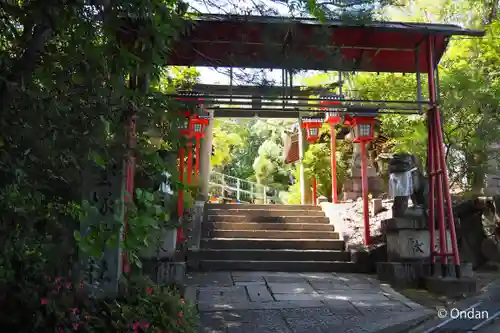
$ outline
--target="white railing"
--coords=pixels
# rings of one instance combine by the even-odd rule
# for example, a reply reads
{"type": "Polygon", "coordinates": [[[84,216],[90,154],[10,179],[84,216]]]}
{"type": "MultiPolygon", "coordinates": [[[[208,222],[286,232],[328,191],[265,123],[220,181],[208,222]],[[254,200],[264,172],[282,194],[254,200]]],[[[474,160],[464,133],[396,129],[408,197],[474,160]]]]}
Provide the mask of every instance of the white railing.
{"type": "Polygon", "coordinates": [[[210,173],[209,190],[210,196],[227,201],[234,201],[242,203],[269,204],[281,204],[280,191],[269,187],[242,179],[215,172],[210,173]]]}

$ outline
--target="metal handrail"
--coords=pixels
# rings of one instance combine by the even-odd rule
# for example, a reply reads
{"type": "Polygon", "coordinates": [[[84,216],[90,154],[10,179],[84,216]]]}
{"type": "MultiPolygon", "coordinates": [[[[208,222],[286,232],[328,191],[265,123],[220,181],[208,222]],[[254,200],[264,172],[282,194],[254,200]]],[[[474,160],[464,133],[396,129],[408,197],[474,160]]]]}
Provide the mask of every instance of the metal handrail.
{"type": "Polygon", "coordinates": [[[210,173],[209,185],[211,196],[215,195],[216,197],[220,197],[227,200],[235,200],[242,203],[253,203],[257,200],[262,200],[264,204],[277,203],[281,203],[280,194],[279,190],[260,184],[246,180],[216,172],[210,173]]]}

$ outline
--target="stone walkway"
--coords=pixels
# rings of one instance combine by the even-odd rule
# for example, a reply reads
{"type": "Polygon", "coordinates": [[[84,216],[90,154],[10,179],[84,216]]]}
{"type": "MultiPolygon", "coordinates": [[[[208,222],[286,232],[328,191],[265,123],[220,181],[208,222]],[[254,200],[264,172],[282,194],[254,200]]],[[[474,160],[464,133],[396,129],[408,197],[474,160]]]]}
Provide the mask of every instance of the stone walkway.
{"type": "Polygon", "coordinates": [[[186,298],[198,304],[201,322],[199,333],[317,333],[398,332],[394,325],[412,321],[417,321],[430,314],[428,310],[404,297],[385,285],[364,275],[329,273],[286,273],[264,272],[213,272],[190,274],[187,279],[186,298]]]}

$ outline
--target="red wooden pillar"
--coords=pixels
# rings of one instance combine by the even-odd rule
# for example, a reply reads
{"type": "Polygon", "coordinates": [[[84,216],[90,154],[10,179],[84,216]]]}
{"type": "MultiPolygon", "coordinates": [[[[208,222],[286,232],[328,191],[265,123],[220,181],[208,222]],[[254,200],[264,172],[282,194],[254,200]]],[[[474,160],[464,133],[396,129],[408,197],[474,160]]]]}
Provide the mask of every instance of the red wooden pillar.
{"type": "Polygon", "coordinates": [[[369,214],[368,191],[368,182],[367,163],[366,142],[367,141],[363,140],[359,142],[361,150],[361,170],[362,186],[363,208],[364,233],[364,245],[370,245],[370,227],[369,214]]]}
{"type": "Polygon", "coordinates": [[[192,142],[189,140],[186,145],[187,153],[187,184],[191,184],[192,182],[192,173],[193,161],[193,149],[192,142]]]}
{"type": "MultiPolygon", "coordinates": [[[[184,182],[184,147],[179,148],[179,180],[180,184],[178,192],[178,215],[179,219],[181,219],[183,215],[184,193],[184,188],[183,190],[184,182]]],[[[183,227],[178,227],[177,232],[177,243],[181,243],[183,239],[182,228],[183,227]]]]}
{"type": "Polygon", "coordinates": [[[335,124],[331,123],[330,124],[331,148],[331,179],[332,201],[334,203],[338,203],[337,185],[336,159],[336,137],[335,124]]]}
{"type": "Polygon", "coordinates": [[[432,146],[433,151],[431,155],[435,161],[434,170],[429,170],[431,175],[434,173],[436,177],[435,183],[437,194],[438,221],[440,236],[440,247],[439,254],[441,257],[442,271],[443,277],[446,273],[446,268],[447,256],[452,255],[457,277],[460,278],[461,274],[460,269],[460,260],[458,250],[452,205],[444,150],[442,129],[439,108],[437,104],[437,99],[435,79],[435,60],[434,47],[435,37],[430,35],[427,39],[428,86],[429,90],[429,98],[431,106],[428,112],[431,120],[428,125],[432,134],[429,140],[434,141],[432,146]],[[446,202],[452,250],[450,254],[447,250],[446,229],[443,198],[446,202]]]}
{"type": "Polygon", "coordinates": [[[429,109],[427,116],[428,136],[428,174],[429,184],[428,205],[429,211],[428,215],[429,221],[430,246],[431,262],[431,274],[434,274],[435,255],[435,228],[436,230],[435,221],[435,203],[434,199],[435,193],[435,173],[436,167],[434,150],[435,148],[435,141],[433,127],[433,116],[429,109]]]}
{"type": "Polygon", "coordinates": [[[197,137],[196,139],[195,146],[195,183],[197,182],[200,168],[200,155],[201,143],[201,139],[197,137]]]}
{"type": "Polygon", "coordinates": [[[364,234],[364,244],[369,246],[371,242],[370,235],[369,205],[368,198],[369,191],[368,184],[368,166],[366,144],[374,139],[374,127],[375,117],[377,113],[376,109],[374,112],[368,113],[361,116],[355,116],[344,121],[346,123],[354,127],[354,138],[353,143],[360,143],[362,188],[363,208],[364,234]]]}

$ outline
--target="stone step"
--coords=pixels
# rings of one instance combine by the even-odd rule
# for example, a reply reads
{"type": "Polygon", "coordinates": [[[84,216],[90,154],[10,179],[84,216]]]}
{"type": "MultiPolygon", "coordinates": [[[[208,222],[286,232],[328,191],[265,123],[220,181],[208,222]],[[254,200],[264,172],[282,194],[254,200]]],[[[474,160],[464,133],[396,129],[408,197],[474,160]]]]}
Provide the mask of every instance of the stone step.
{"type": "Polygon", "coordinates": [[[262,223],[250,222],[203,222],[202,225],[203,230],[212,230],[216,229],[227,230],[301,230],[324,231],[334,231],[334,226],[330,224],[318,223],[272,223],[266,222],[262,223]]]}
{"type": "Polygon", "coordinates": [[[224,209],[222,210],[243,209],[249,209],[268,210],[272,210],[305,211],[321,211],[321,207],[314,205],[291,205],[261,204],[208,204],[204,207],[209,210],[217,210],[224,209]]]}
{"type": "Polygon", "coordinates": [[[299,261],[350,261],[350,253],[345,251],[331,250],[295,250],[291,249],[279,250],[272,250],[268,249],[264,250],[240,249],[202,249],[197,252],[191,252],[189,256],[199,258],[199,260],[223,260],[246,261],[286,261],[290,260],[299,261]]]}
{"type": "Polygon", "coordinates": [[[325,217],[313,216],[257,216],[235,215],[225,215],[227,214],[212,215],[208,212],[207,218],[207,222],[247,222],[270,223],[302,223],[306,224],[310,223],[317,224],[329,224],[329,219],[325,217]]]}
{"type": "Polygon", "coordinates": [[[206,249],[285,249],[308,250],[344,250],[345,246],[344,241],[329,239],[262,239],[254,238],[250,239],[226,238],[201,238],[200,247],[206,249]]]}
{"type": "Polygon", "coordinates": [[[225,215],[223,216],[231,215],[261,217],[286,217],[290,216],[299,217],[305,216],[312,217],[325,217],[324,212],[320,210],[314,211],[283,210],[250,209],[210,209],[207,211],[207,215],[212,216],[216,216],[225,215]]]}
{"type": "Polygon", "coordinates": [[[277,239],[339,239],[339,235],[337,232],[329,231],[319,231],[297,230],[214,230],[208,231],[208,235],[204,234],[203,237],[226,238],[240,238],[277,239]]]}
{"type": "Polygon", "coordinates": [[[357,267],[353,262],[333,261],[246,261],[224,260],[204,260],[199,263],[200,270],[205,271],[263,271],[286,272],[329,272],[352,273],[357,273],[357,267]]]}

